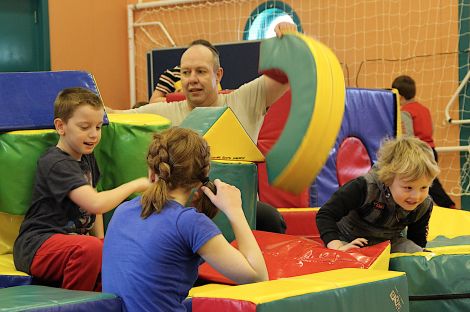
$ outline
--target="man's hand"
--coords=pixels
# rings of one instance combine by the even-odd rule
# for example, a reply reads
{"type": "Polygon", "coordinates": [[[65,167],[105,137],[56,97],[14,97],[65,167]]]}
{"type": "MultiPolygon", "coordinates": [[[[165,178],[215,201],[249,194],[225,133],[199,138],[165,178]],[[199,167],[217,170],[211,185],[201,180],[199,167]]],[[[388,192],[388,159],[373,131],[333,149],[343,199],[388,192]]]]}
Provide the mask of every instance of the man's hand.
{"type": "Polygon", "coordinates": [[[288,22],[281,22],[276,25],[274,30],[276,34],[277,37],[281,38],[284,34],[289,33],[297,32],[297,27],[295,24],[288,22]]]}

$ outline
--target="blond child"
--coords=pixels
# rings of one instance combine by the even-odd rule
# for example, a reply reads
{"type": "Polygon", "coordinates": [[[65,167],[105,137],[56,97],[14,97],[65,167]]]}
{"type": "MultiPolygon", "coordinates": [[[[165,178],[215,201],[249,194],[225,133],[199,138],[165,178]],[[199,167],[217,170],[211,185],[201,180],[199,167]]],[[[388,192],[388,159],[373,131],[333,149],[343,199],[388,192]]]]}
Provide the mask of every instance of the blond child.
{"type": "Polygon", "coordinates": [[[422,251],[426,245],[428,225],[433,205],[432,199],[428,195],[429,189],[434,179],[439,173],[439,169],[434,159],[431,148],[425,142],[413,137],[405,137],[397,139],[385,141],[379,150],[377,163],[368,173],[349,182],[336,191],[328,201],[322,206],[317,215],[316,221],[322,240],[329,249],[345,250],[371,245],[390,240],[392,252],[413,252],[422,251]],[[407,227],[406,238],[404,232],[407,227]]]}
{"type": "Polygon", "coordinates": [[[54,124],[59,137],[57,145],[47,150],[38,161],[31,206],[27,212],[14,245],[14,261],[17,269],[28,273],[41,283],[56,285],[69,289],[99,291],[101,287],[100,275],[101,267],[103,228],[102,214],[114,208],[133,193],[145,190],[149,184],[148,178],[136,179],[111,190],[100,192],[95,190],[100,174],[93,152],[100,140],[104,114],[104,106],[99,96],[89,90],[82,88],[67,88],[59,93],[54,104],[54,124]]]}

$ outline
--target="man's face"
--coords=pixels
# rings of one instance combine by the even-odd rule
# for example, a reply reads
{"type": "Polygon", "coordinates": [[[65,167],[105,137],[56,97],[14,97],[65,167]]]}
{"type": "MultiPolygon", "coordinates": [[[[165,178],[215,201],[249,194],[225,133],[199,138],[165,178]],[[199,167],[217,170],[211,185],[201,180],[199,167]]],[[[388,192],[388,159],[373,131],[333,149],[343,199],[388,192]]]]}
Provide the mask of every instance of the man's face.
{"type": "Polygon", "coordinates": [[[195,107],[214,106],[217,100],[217,95],[218,91],[217,87],[222,75],[222,69],[214,70],[214,58],[212,53],[209,48],[201,45],[196,45],[189,48],[183,55],[181,59],[181,78],[182,88],[190,106],[195,107]]]}

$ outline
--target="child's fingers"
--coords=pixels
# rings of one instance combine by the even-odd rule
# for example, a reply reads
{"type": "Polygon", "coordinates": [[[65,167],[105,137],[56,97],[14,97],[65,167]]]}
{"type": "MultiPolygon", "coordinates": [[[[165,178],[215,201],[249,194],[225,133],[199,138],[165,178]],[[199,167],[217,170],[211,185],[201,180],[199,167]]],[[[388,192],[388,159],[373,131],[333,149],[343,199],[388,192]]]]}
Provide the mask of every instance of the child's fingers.
{"type": "Polygon", "coordinates": [[[367,239],[363,238],[357,238],[351,242],[351,244],[362,247],[366,246],[368,243],[367,239]]]}
{"type": "Polygon", "coordinates": [[[216,196],[208,187],[204,186],[202,186],[201,189],[202,193],[203,191],[205,195],[213,202],[213,200],[214,200],[216,196]]]}

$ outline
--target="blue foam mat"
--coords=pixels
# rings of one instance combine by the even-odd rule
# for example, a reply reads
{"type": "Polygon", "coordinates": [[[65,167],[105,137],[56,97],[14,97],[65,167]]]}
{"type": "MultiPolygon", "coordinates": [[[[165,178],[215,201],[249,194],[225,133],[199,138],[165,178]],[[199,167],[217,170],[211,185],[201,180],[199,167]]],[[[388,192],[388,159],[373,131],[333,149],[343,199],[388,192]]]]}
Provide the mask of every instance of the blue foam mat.
{"type": "MultiPolygon", "coordinates": [[[[82,71],[57,71],[55,72],[30,72],[8,73],[0,73],[0,132],[4,132],[16,130],[49,129],[54,128],[53,121],[53,104],[58,92],[65,88],[74,87],[83,87],[89,89],[99,95],[99,91],[93,77],[90,73],[82,71]]],[[[104,123],[108,123],[107,116],[104,123]]]]}
{"type": "Polygon", "coordinates": [[[371,89],[346,88],[345,110],[341,127],[334,146],[324,166],[313,183],[310,188],[310,207],[318,207],[323,205],[339,187],[337,175],[336,160],[339,147],[345,138],[352,136],[359,138],[364,145],[373,163],[377,160],[376,153],[382,140],[386,137],[396,137],[396,115],[397,105],[394,94],[389,90],[371,89]]]}

